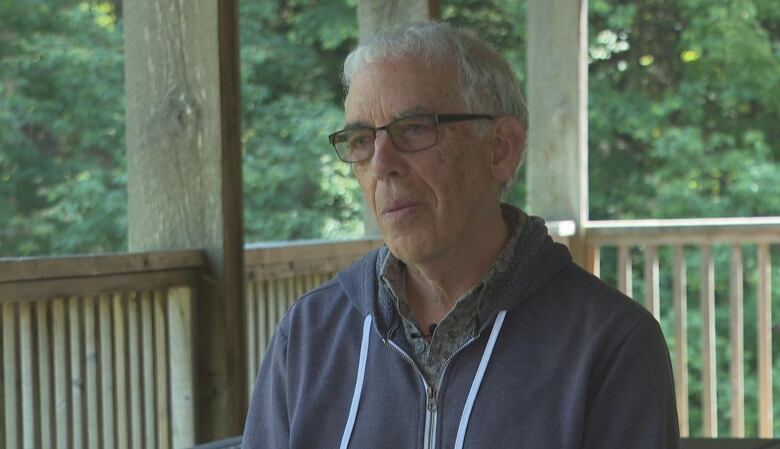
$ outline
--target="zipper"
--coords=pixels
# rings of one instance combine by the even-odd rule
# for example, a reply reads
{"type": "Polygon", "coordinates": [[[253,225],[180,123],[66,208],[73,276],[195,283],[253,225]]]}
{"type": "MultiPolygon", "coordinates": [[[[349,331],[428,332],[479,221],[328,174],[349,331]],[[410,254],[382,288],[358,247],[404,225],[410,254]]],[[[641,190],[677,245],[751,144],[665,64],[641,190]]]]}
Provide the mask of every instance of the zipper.
{"type": "MultiPolygon", "coordinates": [[[[438,411],[436,394],[438,393],[447,368],[453,358],[460,353],[463,349],[477,339],[473,336],[448,357],[443,366],[435,385],[435,389],[431,388],[419,368],[408,354],[402,349],[388,338],[382,338],[383,342],[406,361],[421,377],[426,393],[426,411],[424,437],[423,449],[434,449],[436,438],[436,428],[438,411]]],[[[383,278],[384,283],[391,295],[397,301],[395,293],[389,283],[383,278]]],[[[388,336],[392,334],[399,325],[397,320],[388,332],[388,336]]]]}
{"type": "Polygon", "coordinates": [[[435,432],[437,416],[436,398],[434,390],[429,385],[426,389],[426,418],[424,439],[423,448],[426,449],[433,449],[435,442],[435,432]]]}
{"type": "Polygon", "coordinates": [[[445,362],[434,389],[429,386],[422,373],[409,355],[393,342],[387,338],[382,341],[395,352],[413,368],[421,377],[426,393],[426,412],[423,449],[434,449],[436,438],[436,428],[438,411],[436,394],[439,390],[447,368],[453,358],[460,353],[463,349],[476,340],[473,336],[451,354],[445,362]]]}
{"type": "Polygon", "coordinates": [[[387,338],[382,341],[394,352],[395,352],[413,368],[417,372],[421,379],[426,393],[426,410],[423,449],[433,449],[435,444],[435,432],[437,417],[437,411],[435,390],[429,386],[424,376],[411,357],[396,344],[387,338]]]}

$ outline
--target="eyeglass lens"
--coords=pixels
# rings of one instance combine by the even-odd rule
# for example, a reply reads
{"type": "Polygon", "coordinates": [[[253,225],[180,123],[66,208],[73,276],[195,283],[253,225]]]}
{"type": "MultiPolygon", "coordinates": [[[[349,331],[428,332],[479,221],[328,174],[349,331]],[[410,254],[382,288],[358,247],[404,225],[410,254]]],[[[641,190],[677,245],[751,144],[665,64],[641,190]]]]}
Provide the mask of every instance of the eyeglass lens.
{"type": "MultiPolygon", "coordinates": [[[[385,127],[395,146],[402,151],[419,151],[435,145],[437,137],[436,123],[433,116],[415,116],[398,119],[385,127]]],[[[376,131],[372,128],[353,128],[344,130],[333,136],[333,143],[340,157],[345,161],[354,162],[369,159],[373,154],[376,136],[376,131]]]]}

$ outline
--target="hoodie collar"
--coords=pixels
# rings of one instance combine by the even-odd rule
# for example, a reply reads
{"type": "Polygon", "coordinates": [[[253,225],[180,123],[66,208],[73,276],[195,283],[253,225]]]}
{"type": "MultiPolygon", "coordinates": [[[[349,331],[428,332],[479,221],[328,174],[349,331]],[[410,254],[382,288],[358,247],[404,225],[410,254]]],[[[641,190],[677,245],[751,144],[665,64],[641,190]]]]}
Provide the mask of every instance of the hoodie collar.
{"type": "MultiPolygon", "coordinates": [[[[510,311],[522,303],[573,260],[566,246],[553,242],[542,219],[538,217],[528,216],[512,251],[509,264],[509,269],[497,274],[495,281],[489,291],[485,293],[485,300],[480,310],[480,322],[482,328],[490,323],[497,310],[505,309],[510,311]]],[[[389,249],[384,245],[369,253],[364,258],[338,274],[337,279],[349,298],[350,302],[364,315],[371,313],[374,325],[382,337],[386,339],[399,327],[400,321],[393,299],[389,295],[386,288],[379,288],[382,266],[388,255],[389,249]]],[[[526,214],[513,206],[502,205],[521,214],[526,214]]]]}

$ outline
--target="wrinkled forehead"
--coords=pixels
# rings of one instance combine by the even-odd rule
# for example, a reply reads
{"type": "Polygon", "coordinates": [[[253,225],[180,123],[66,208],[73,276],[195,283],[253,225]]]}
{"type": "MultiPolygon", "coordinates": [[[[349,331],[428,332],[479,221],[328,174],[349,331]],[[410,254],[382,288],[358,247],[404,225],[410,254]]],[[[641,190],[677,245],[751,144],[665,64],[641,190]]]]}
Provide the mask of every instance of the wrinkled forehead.
{"type": "Polygon", "coordinates": [[[414,57],[405,57],[370,62],[363,64],[353,75],[345,101],[345,123],[361,123],[373,126],[381,126],[396,118],[406,115],[411,111],[435,113],[456,113],[465,111],[465,103],[457,76],[457,71],[446,65],[429,64],[414,57]]]}

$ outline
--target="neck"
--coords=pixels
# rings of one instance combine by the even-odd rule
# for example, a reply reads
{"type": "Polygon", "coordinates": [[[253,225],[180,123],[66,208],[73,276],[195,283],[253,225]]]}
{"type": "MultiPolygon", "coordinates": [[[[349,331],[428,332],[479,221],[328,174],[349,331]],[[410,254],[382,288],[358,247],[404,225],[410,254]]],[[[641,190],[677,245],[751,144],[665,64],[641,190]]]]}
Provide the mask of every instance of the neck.
{"type": "Polygon", "coordinates": [[[509,237],[509,230],[499,207],[486,226],[479,232],[460,243],[457,247],[435,259],[413,264],[407,263],[406,286],[406,295],[411,310],[420,325],[426,330],[430,324],[438,323],[454,306],[458,299],[471,289],[485,276],[507,242],[509,237]]]}

